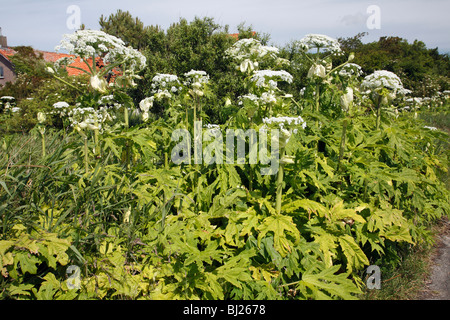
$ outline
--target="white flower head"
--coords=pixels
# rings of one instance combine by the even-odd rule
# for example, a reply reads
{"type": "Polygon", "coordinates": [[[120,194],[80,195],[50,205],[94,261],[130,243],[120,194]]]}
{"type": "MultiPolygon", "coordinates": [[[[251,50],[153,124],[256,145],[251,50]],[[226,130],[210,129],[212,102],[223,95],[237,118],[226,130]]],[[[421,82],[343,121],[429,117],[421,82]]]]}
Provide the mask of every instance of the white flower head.
{"type": "Polygon", "coordinates": [[[352,63],[347,63],[340,69],[339,74],[341,77],[346,78],[354,77],[357,78],[362,75],[362,69],[358,64],[352,63]]]}
{"type": "Polygon", "coordinates": [[[361,85],[364,88],[369,90],[373,92],[377,92],[384,88],[389,89],[395,91],[402,89],[403,87],[402,83],[399,77],[394,73],[389,71],[383,70],[378,70],[373,73],[365,77],[361,85]]]}
{"type": "Polygon", "coordinates": [[[126,47],[124,42],[120,39],[114,36],[108,34],[102,31],[94,30],[78,30],[72,34],[65,34],[59,45],[55,47],[56,52],[62,49],[66,50],[71,54],[78,56],[84,61],[94,56],[103,58],[104,63],[110,63],[121,62],[127,66],[127,69],[138,72],[146,67],[146,57],[131,47],[126,47]]]}
{"type": "Polygon", "coordinates": [[[177,76],[176,75],[168,74],[164,74],[158,73],[153,77],[152,81],[152,85],[151,85],[153,89],[152,92],[154,93],[158,91],[159,90],[164,90],[170,88],[171,92],[176,93],[180,84],[180,82],[177,76]]]}
{"type": "Polygon", "coordinates": [[[302,50],[306,52],[313,49],[317,49],[322,50],[335,54],[341,54],[342,50],[338,41],[335,39],[325,35],[317,34],[308,34],[296,43],[302,50]]]}
{"type": "Polygon", "coordinates": [[[257,87],[267,87],[267,88],[276,86],[276,82],[279,81],[284,81],[290,83],[292,83],[293,79],[292,75],[290,74],[286,71],[282,70],[278,71],[268,70],[260,70],[254,72],[251,78],[251,81],[255,83],[257,87]]]}

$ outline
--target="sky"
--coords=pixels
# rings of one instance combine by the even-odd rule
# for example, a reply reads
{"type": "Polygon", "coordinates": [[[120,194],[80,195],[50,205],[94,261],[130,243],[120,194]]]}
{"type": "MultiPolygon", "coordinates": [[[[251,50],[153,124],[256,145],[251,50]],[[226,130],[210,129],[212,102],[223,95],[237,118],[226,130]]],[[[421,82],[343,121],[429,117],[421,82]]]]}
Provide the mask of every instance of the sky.
{"type": "Polygon", "coordinates": [[[293,40],[298,40],[310,33],[324,34],[333,37],[351,37],[360,32],[369,32],[362,40],[364,43],[376,41],[383,36],[396,36],[406,39],[411,43],[416,39],[424,42],[428,48],[438,48],[440,53],[450,53],[450,0],[383,0],[377,1],[355,0],[228,0],[224,1],[206,0],[42,0],[0,0],[0,25],[3,35],[8,37],[8,46],[29,45],[36,49],[54,52],[54,47],[59,44],[63,34],[74,32],[73,27],[77,22],[76,17],[90,29],[100,30],[98,22],[101,15],[108,16],[119,9],[130,12],[134,17],[138,17],[146,25],[158,25],[164,29],[183,18],[191,21],[196,17],[213,17],[215,22],[223,26],[228,24],[230,32],[237,32],[237,26],[243,21],[255,31],[270,34],[270,45],[283,46],[293,40]]]}

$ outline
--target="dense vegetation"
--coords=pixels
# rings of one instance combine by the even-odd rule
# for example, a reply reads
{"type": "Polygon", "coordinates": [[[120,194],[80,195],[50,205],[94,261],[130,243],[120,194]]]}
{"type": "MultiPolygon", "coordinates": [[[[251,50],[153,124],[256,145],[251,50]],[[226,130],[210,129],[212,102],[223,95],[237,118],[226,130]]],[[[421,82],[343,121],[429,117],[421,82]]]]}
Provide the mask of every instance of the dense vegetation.
{"type": "Polygon", "coordinates": [[[4,299],[353,299],[363,292],[366,266],[377,265],[382,269],[397,265],[403,252],[430,239],[429,226],[450,213],[450,194],[442,180],[448,170],[448,132],[426,125],[419,117],[430,112],[448,114],[448,58],[416,42],[412,45],[398,38],[380,39],[379,43],[362,44],[359,36],[338,41],[325,36],[308,35],[282,48],[268,47],[268,38],[240,25],[239,42],[211,19],[180,20],[165,31],[153,26],[148,27],[126,12],[99,19],[103,32],[81,30],[64,38],[61,45],[86,59],[95,54],[109,63],[102,70],[92,66],[84,76],[69,78],[62,62],[49,66],[23,49],[17,58],[24,75],[40,79],[39,85],[21,81],[0,91],[0,129],[2,133],[0,155],[0,293],[4,299]],[[113,67],[121,72],[110,86],[104,78],[113,67]],[[231,128],[234,135],[232,149],[223,146],[231,128]],[[244,156],[234,147],[244,140],[246,147],[244,156]],[[256,146],[252,141],[252,131],[257,139],[257,161],[252,161],[256,146]],[[422,88],[428,78],[436,82],[429,88],[422,88]],[[204,139],[200,153],[195,143],[204,139]],[[384,59],[396,53],[402,59],[384,59]],[[192,161],[201,154],[203,161],[192,161]],[[35,64],[43,69],[26,67],[35,64]]]}

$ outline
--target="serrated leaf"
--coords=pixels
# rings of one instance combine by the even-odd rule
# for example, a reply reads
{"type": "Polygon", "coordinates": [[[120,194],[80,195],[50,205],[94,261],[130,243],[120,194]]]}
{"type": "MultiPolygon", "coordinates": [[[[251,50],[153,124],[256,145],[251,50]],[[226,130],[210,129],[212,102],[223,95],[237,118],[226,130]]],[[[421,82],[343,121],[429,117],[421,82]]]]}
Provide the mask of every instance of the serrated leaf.
{"type": "Polygon", "coordinates": [[[325,216],[326,215],[328,211],[326,207],[319,203],[312,200],[306,199],[302,199],[298,200],[290,201],[282,206],[282,212],[289,213],[296,213],[297,209],[301,208],[307,211],[308,214],[314,213],[321,217],[325,216]]]}
{"type": "Polygon", "coordinates": [[[17,286],[16,287],[13,283],[8,289],[8,293],[11,295],[22,295],[31,296],[30,290],[34,287],[34,284],[23,284],[23,283],[17,286]]]}
{"type": "Polygon", "coordinates": [[[261,241],[268,232],[272,232],[274,237],[274,246],[277,251],[283,256],[292,250],[291,246],[297,243],[300,239],[300,233],[296,225],[292,222],[292,217],[286,216],[280,214],[276,214],[268,217],[264,219],[262,223],[258,228],[260,232],[258,236],[258,246],[260,246],[261,241]],[[287,237],[287,232],[295,239],[293,244],[287,237]]]}
{"type": "Polygon", "coordinates": [[[299,284],[304,285],[312,289],[315,299],[322,299],[341,298],[347,300],[354,300],[357,298],[353,295],[361,292],[352,281],[347,278],[347,274],[343,273],[339,274],[335,274],[341,266],[337,265],[323,270],[318,273],[314,273],[308,270],[302,275],[302,279],[299,284]]]}
{"type": "Polygon", "coordinates": [[[346,234],[347,235],[340,236],[338,240],[344,254],[347,260],[347,268],[351,273],[354,267],[357,270],[363,269],[364,265],[369,265],[369,261],[367,257],[351,236],[346,234]]]}

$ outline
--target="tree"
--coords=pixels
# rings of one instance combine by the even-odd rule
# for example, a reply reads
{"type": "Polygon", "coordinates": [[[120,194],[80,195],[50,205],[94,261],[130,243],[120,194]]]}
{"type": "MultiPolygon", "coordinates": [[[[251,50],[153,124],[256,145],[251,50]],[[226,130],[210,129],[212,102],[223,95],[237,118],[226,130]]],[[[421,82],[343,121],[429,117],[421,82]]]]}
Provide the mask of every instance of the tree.
{"type": "Polygon", "coordinates": [[[112,14],[106,19],[102,14],[99,21],[102,31],[115,36],[122,39],[125,43],[127,45],[131,46],[136,49],[142,49],[148,41],[146,31],[143,22],[137,18],[133,18],[131,14],[127,11],[118,10],[116,14],[112,14]]]}

